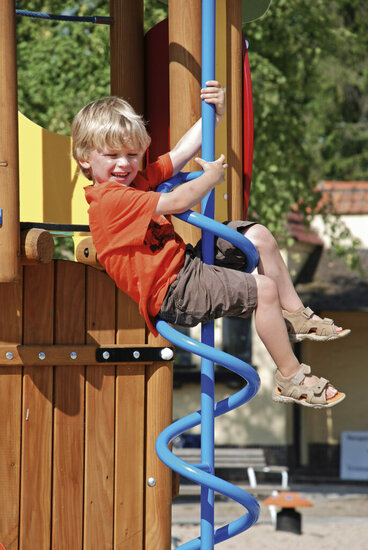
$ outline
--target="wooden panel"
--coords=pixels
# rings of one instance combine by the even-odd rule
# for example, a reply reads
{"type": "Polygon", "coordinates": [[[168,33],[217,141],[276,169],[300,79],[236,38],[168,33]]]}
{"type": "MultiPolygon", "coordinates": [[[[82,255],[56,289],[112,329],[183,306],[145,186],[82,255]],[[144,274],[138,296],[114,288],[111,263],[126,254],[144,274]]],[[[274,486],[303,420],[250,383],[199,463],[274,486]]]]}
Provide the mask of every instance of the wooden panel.
{"type": "Polygon", "coordinates": [[[143,0],[110,0],[110,13],[114,20],[114,25],[111,26],[110,35],[110,45],[111,87],[111,94],[124,97],[140,115],[144,113],[144,38],[143,15],[143,0]]]}
{"type": "MultiPolygon", "coordinates": [[[[201,116],[200,92],[201,84],[201,3],[196,0],[169,0],[169,49],[170,107],[170,148],[174,147],[179,140],[201,116]]],[[[200,237],[199,229],[174,217],[173,222],[176,230],[186,242],[196,243],[200,237]]],[[[201,168],[192,160],[184,167],[184,171],[196,171],[201,168]]],[[[200,204],[193,209],[200,212],[200,204]]]]}
{"type": "MultiPolygon", "coordinates": [[[[70,367],[57,366],[54,372],[54,455],[53,478],[52,550],[82,550],[83,498],[84,426],[84,367],[80,366],[70,367]]],[[[56,266],[55,327],[55,343],[83,343],[85,335],[85,267],[81,265],[68,262],[58,261],[56,266]]]]}
{"type": "MultiPolygon", "coordinates": [[[[52,399],[53,367],[30,366],[24,367],[23,388],[22,449],[21,502],[20,527],[20,550],[27,550],[31,546],[40,550],[48,550],[50,546],[52,446],[52,422],[53,412],[52,399]]],[[[50,264],[24,268],[24,343],[52,343],[53,335],[54,265],[50,264]]]]}
{"type": "MultiPolygon", "coordinates": [[[[85,483],[84,528],[84,550],[90,550],[95,547],[101,550],[109,550],[113,548],[114,455],[115,393],[115,365],[102,365],[86,367],[86,406],[85,483]]],[[[112,280],[104,273],[92,268],[87,268],[87,288],[86,315],[87,343],[110,344],[115,343],[115,286],[112,280]]]]}
{"type": "MultiPolygon", "coordinates": [[[[156,548],[169,549],[171,542],[171,516],[172,494],[172,472],[158,457],[155,450],[156,439],[163,429],[172,423],[173,363],[157,363],[147,367],[146,378],[146,479],[153,477],[156,481],[155,487],[146,487],[145,514],[145,550],[151,550],[156,548]]],[[[155,338],[150,335],[147,341],[153,345],[165,345],[165,341],[162,337],[155,338]]]]}
{"type": "MultiPolygon", "coordinates": [[[[144,532],[144,492],[145,488],[144,471],[144,443],[145,381],[145,367],[134,365],[117,366],[116,389],[116,406],[115,473],[115,515],[114,550],[143,550],[144,532]]],[[[145,340],[145,326],[136,306],[129,297],[118,291],[117,343],[143,344],[145,340]]]]}
{"type": "MultiPolygon", "coordinates": [[[[22,372],[20,367],[0,367],[0,400],[1,408],[0,437],[0,479],[1,495],[0,518],[0,529],[1,541],[8,550],[18,550],[19,500],[20,450],[21,426],[21,384],[22,372]]],[[[21,342],[22,312],[22,284],[2,283],[0,287],[0,334],[3,342],[21,342]]]]}

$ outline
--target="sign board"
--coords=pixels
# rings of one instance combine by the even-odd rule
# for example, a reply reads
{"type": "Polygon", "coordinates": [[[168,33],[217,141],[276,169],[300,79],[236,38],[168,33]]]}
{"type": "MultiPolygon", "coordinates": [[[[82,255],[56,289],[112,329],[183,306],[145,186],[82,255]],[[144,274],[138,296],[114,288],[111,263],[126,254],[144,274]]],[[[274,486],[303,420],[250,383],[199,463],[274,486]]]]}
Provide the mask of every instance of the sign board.
{"type": "Polygon", "coordinates": [[[368,480],[368,432],[358,431],[350,431],[348,432],[343,432],[341,436],[340,467],[340,478],[347,480],[368,480]]]}

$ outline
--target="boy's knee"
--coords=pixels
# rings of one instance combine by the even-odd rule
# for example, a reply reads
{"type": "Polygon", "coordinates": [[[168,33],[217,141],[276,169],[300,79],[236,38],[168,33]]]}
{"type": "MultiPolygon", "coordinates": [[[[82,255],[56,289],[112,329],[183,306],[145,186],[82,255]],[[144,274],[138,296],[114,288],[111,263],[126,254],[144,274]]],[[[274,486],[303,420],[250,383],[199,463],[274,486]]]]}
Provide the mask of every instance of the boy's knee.
{"type": "Polygon", "coordinates": [[[278,300],[278,291],[276,283],[270,278],[266,276],[262,275],[254,275],[256,280],[257,286],[258,296],[259,300],[271,302],[278,300]]]}
{"type": "Polygon", "coordinates": [[[264,226],[260,224],[256,224],[249,229],[247,236],[251,240],[258,250],[268,250],[277,249],[277,243],[274,237],[270,231],[264,226]]]}

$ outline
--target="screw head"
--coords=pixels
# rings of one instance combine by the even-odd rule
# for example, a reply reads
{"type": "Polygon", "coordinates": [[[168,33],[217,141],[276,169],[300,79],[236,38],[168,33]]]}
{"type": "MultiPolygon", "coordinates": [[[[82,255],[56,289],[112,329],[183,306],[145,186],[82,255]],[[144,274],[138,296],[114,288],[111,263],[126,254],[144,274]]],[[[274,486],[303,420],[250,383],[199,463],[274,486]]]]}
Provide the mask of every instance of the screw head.
{"type": "Polygon", "coordinates": [[[156,479],[152,477],[148,478],[147,482],[148,486],[153,487],[156,485],[156,479]]]}
{"type": "Polygon", "coordinates": [[[74,360],[77,358],[77,353],[73,351],[73,352],[70,353],[70,357],[73,361],[74,360]]]}
{"type": "Polygon", "coordinates": [[[136,360],[137,359],[140,357],[140,352],[136,350],[136,351],[133,352],[133,356],[136,360]]]}
{"type": "Polygon", "coordinates": [[[165,347],[167,348],[163,348],[160,353],[162,359],[165,360],[170,360],[173,358],[174,354],[172,349],[165,347]]]}
{"type": "Polygon", "coordinates": [[[102,355],[103,359],[105,359],[106,360],[110,358],[110,353],[108,351],[104,351],[102,355]]]}
{"type": "Polygon", "coordinates": [[[38,356],[40,360],[44,360],[46,358],[46,354],[44,352],[40,352],[38,355],[38,356]]]}
{"type": "Polygon", "coordinates": [[[10,360],[14,359],[12,358],[14,357],[12,352],[6,352],[6,359],[10,360]]]}

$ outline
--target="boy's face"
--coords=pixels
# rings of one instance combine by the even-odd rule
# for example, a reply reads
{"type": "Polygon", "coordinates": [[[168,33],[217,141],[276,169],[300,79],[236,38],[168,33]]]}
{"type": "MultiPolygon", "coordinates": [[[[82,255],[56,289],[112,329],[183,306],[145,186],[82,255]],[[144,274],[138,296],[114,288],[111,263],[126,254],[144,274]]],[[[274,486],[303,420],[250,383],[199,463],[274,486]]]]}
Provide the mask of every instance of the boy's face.
{"type": "Polygon", "coordinates": [[[108,181],[112,181],[120,184],[124,186],[130,186],[138,172],[143,154],[143,152],[134,148],[122,147],[118,150],[105,150],[101,151],[96,149],[91,150],[88,161],[80,161],[80,165],[84,168],[89,170],[93,181],[95,185],[108,181]]]}

